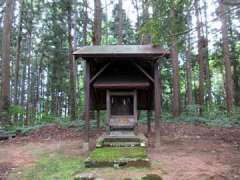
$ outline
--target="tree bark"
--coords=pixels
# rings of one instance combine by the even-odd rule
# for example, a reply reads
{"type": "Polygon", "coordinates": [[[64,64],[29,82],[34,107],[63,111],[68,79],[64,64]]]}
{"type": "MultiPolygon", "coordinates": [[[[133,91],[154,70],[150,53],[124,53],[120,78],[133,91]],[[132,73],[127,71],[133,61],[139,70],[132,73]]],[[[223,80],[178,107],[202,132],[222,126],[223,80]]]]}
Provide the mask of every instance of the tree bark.
{"type": "Polygon", "coordinates": [[[85,0],[83,2],[84,7],[84,11],[83,24],[83,45],[86,46],[87,44],[87,32],[88,18],[88,10],[87,12],[88,6],[88,2],[89,1],[85,0]]]}
{"type": "Polygon", "coordinates": [[[186,51],[186,79],[187,89],[186,87],[187,91],[187,105],[189,105],[193,104],[193,100],[192,85],[192,69],[191,56],[191,52],[189,48],[186,51]]]}
{"type": "Polygon", "coordinates": [[[117,26],[117,35],[118,43],[120,46],[123,42],[123,13],[122,0],[119,0],[118,3],[119,7],[118,14],[118,20],[120,20],[116,23],[118,23],[117,26]]]}
{"type": "MultiPolygon", "coordinates": [[[[187,105],[189,105],[193,104],[193,100],[192,83],[192,66],[191,49],[191,36],[189,32],[187,35],[186,50],[185,54],[186,58],[186,84],[187,100],[187,105]]],[[[189,26],[190,28],[191,24],[190,14],[187,15],[188,26],[189,26]]]]}
{"type": "MultiPolygon", "coordinates": [[[[132,0],[132,3],[134,7],[136,10],[137,19],[136,26],[136,31],[139,32],[140,30],[141,25],[140,24],[141,19],[140,15],[139,4],[139,0],[132,0]]],[[[137,43],[139,44],[140,43],[141,45],[141,39],[138,33],[137,38],[137,43]]]]}
{"type": "Polygon", "coordinates": [[[69,52],[68,56],[69,64],[70,82],[69,91],[69,96],[70,112],[71,120],[74,120],[76,117],[76,92],[75,69],[75,61],[73,56],[72,55],[73,48],[72,47],[72,37],[71,33],[72,27],[72,1],[69,1],[68,4],[67,13],[68,31],[68,40],[69,52]]]}
{"type": "MultiPolygon", "coordinates": [[[[179,92],[179,64],[178,60],[177,43],[177,39],[175,35],[172,35],[171,38],[171,46],[172,44],[171,50],[172,66],[173,74],[172,81],[173,89],[172,106],[172,113],[174,117],[178,116],[180,112],[180,104],[179,99],[180,101],[179,92]]],[[[172,9],[171,12],[171,16],[174,20],[176,17],[176,13],[175,9],[172,9]]]]}
{"type": "Polygon", "coordinates": [[[94,19],[93,36],[93,44],[95,45],[99,45],[101,44],[102,28],[101,29],[102,23],[102,11],[101,0],[94,0],[94,19]]]}
{"type": "MultiPolygon", "coordinates": [[[[142,4],[143,8],[143,26],[149,19],[149,2],[150,4],[149,0],[143,0],[142,4]]],[[[151,38],[150,34],[143,34],[141,40],[141,44],[150,44],[151,42],[151,38]]]]}
{"type": "Polygon", "coordinates": [[[1,113],[0,117],[0,122],[4,125],[6,125],[10,123],[10,119],[8,113],[10,105],[10,50],[11,34],[13,15],[14,11],[14,7],[15,1],[13,0],[6,0],[6,6],[4,19],[3,26],[2,48],[2,86],[0,111],[1,113]]]}
{"type": "Polygon", "coordinates": [[[14,101],[15,105],[18,105],[19,101],[18,96],[19,80],[19,74],[20,58],[21,49],[22,33],[22,26],[23,6],[23,2],[25,1],[21,0],[20,5],[20,10],[19,25],[18,29],[17,44],[16,60],[15,75],[15,79],[14,96],[14,101]]]}
{"type": "Polygon", "coordinates": [[[206,65],[206,78],[207,94],[207,99],[208,103],[212,104],[212,88],[211,77],[211,73],[209,65],[209,61],[208,56],[209,56],[208,49],[208,17],[207,13],[208,9],[207,2],[208,1],[204,0],[204,8],[205,24],[205,32],[204,49],[204,57],[206,65]]]}
{"type": "Polygon", "coordinates": [[[28,125],[29,125],[29,120],[30,120],[29,116],[31,104],[31,90],[32,80],[31,82],[32,76],[31,74],[32,70],[32,61],[31,63],[32,59],[32,31],[30,27],[30,31],[28,33],[28,56],[27,60],[28,58],[27,67],[28,67],[27,70],[27,94],[26,111],[26,117],[25,124],[28,125]]]}
{"type": "Polygon", "coordinates": [[[197,28],[198,46],[198,54],[199,72],[199,100],[200,110],[200,114],[202,114],[203,107],[204,103],[204,90],[205,72],[205,66],[203,54],[203,44],[201,32],[202,28],[199,15],[199,0],[195,0],[194,4],[195,6],[195,11],[197,22],[197,28]]]}
{"type": "Polygon", "coordinates": [[[232,112],[233,104],[234,91],[233,88],[233,81],[231,67],[231,63],[229,47],[228,32],[228,21],[226,13],[225,15],[226,9],[226,8],[222,0],[220,0],[220,8],[222,25],[221,30],[222,34],[223,48],[224,59],[225,73],[225,82],[226,100],[228,114],[232,112]]]}

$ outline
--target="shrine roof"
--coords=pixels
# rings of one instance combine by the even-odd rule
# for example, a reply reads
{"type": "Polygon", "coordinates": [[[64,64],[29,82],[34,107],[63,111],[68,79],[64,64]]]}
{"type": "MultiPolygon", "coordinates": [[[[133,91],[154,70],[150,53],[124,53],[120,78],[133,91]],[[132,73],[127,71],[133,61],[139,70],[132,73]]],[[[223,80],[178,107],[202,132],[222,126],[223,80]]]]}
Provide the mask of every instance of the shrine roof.
{"type": "Polygon", "coordinates": [[[147,45],[104,45],[102,46],[85,46],[80,48],[76,50],[73,54],[76,58],[81,57],[83,58],[88,57],[136,57],[157,57],[155,58],[162,57],[169,57],[171,53],[167,50],[166,50],[159,46],[147,45]]]}

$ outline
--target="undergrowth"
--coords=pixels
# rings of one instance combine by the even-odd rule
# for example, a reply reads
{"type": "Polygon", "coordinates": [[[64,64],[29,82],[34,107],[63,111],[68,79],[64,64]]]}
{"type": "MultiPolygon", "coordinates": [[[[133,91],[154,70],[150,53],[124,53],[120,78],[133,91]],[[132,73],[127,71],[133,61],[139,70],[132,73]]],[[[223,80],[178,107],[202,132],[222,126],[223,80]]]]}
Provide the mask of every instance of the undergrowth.
{"type": "Polygon", "coordinates": [[[200,116],[200,107],[197,105],[190,105],[192,106],[187,106],[181,114],[181,115],[177,117],[173,117],[170,113],[162,113],[162,120],[165,122],[177,123],[181,123],[200,124],[205,125],[209,127],[221,127],[225,128],[236,127],[240,127],[240,113],[239,109],[235,108],[235,110],[229,115],[226,110],[221,107],[214,105],[215,106],[212,105],[204,109],[203,113],[200,116]]]}
{"type": "MultiPolygon", "coordinates": [[[[204,125],[210,127],[222,127],[226,128],[235,127],[240,127],[240,109],[235,107],[233,112],[229,115],[226,110],[225,106],[221,105],[211,104],[213,105],[203,106],[203,112],[200,116],[200,105],[194,105],[186,106],[182,113],[178,117],[174,117],[168,112],[163,111],[161,115],[161,121],[164,122],[180,124],[179,123],[199,124],[204,125]]],[[[38,129],[50,124],[54,123],[59,125],[64,128],[75,128],[79,130],[84,129],[85,125],[85,121],[81,118],[72,121],[67,117],[56,117],[50,114],[43,113],[39,113],[36,115],[36,119],[29,121],[27,125],[20,119],[13,125],[6,129],[12,133],[23,134],[23,135],[27,134],[36,129],[38,129]]],[[[143,124],[147,124],[147,111],[141,111],[138,121],[138,123],[143,124]]],[[[16,113],[20,114],[19,117],[20,117],[22,109],[17,106],[16,107],[12,107],[11,111],[14,117],[16,113]]],[[[103,110],[101,113],[101,127],[106,126],[106,115],[103,110]]],[[[91,129],[95,129],[97,126],[96,120],[91,120],[90,125],[91,129]]],[[[154,113],[152,113],[151,120],[154,121],[154,113]]]]}
{"type": "Polygon", "coordinates": [[[19,179],[28,180],[40,180],[61,179],[73,179],[74,175],[74,173],[78,172],[84,169],[84,166],[83,159],[74,157],[69,157],[65,155],[61,154],[52,154],[50,155],[45,155],[40,158],[34,166],[30,168],[24,169],[20,175],[18,175],[20,173],[13,174],[10,176],[17,177],[15,176],[20,176],[19,179]]]}

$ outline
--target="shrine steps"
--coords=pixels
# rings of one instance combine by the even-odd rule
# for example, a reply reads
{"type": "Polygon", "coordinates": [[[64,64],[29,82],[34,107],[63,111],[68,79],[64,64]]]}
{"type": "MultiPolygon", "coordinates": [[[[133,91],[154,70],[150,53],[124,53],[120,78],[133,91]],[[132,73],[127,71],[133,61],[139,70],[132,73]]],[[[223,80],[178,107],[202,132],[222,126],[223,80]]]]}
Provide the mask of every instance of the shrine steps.
{"type": "Polygon", "coordinates": [[[98,138],[95,150],[91,152],[89,156],[85,162],[85,166],[90,168],[107,167],[112,167],[116,168],[125,167],[150,167],[150,161],[147,157],[147,143],[148,145],[147,138],[142,134],[136,135],[131,131],[113,131],[109,134],[105,134],[98,138]]]}

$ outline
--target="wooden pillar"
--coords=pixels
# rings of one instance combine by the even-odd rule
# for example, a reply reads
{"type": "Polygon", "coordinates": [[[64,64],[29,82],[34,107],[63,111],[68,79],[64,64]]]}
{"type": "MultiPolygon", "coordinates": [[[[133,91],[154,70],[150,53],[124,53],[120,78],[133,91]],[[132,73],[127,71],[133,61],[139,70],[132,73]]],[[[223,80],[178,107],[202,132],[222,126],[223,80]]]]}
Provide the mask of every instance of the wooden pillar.
{"type": "Polygon", "coordinates": [[[107,113],[107,130],[109,134],[110,132],[110,125],[109,127],[110,121],[110,102],[111,104],[110,99],[110,92],[111,91],[107,90],[106,95],[106,99],[107,113]]]}
{"type": "Polygon", "coordinates": [[[148,110],[147,113],[147,133],[148,135],[151,131],[151,114],[152,116],[151,110],[148,110]]]}
{"type": "Polygon", "coordinates": [[[96,113],[97,127],[99,130],[100,126],[100,110],[97,110],[96,113]]]}
{"type": "Polygon", "coordinates": [[[160,70],[159,63],[157,60],[156,63],[154,65],[154,102],[155,118],[155,135],[156,145],[155,143],[156,148],[160,147],[160,116],[161,110],[160,93],[161,93],[160,88],[160,70]]]}
{"type": "Polygon", "coordinates": [[[86,89],[85,94],[86,92],[85,97],[85,124],[86,138],[86,142],[89,142],[90,137],[89,139],[90,123],[89,124],[90,116],[90,64],[87,60],[86,62],[85,81],[85,91],[86,89]]]}

